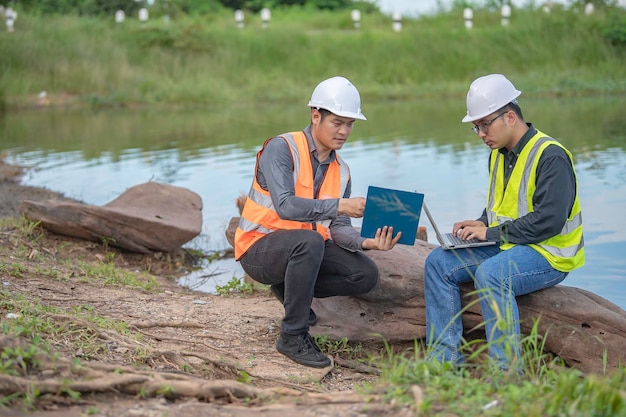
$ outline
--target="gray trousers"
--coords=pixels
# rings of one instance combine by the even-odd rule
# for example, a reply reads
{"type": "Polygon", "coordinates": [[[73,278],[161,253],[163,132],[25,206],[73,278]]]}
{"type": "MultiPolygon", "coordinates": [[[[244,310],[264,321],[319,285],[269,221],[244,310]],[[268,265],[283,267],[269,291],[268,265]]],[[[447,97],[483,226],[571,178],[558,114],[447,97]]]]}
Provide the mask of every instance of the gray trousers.
{"type": "Polygon", "coordinates": [[[371,290],[378,282],[378,269],[375,263],[362,252],[352,252],[339,247],[330,239],[325,241],[319,233],[309,230],[282,230],[271,233],[257,241],[239,260],[242,267],[249,276],[260,283],[272,286],[274,291],[283,292],[285,313],[281,326],[282,333],[297,335],[308,332],[308,323],[309,311],[313,297],[321,298],[333,296],[345,296],[362,294],[371,290]]]}

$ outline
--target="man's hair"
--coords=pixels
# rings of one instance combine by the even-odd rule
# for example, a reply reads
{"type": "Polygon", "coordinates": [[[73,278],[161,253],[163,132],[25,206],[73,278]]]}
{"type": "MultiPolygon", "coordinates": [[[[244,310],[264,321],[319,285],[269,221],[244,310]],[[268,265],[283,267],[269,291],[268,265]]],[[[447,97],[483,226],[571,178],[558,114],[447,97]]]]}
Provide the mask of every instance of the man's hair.
{"type": "Polygon", "coordinates": [[[320,108],[315,107],[311,109],[314,109],[321,113],[321,120],[322,122],[325,118],[326,117],[332,114],[334,114],[328,110],[321,108],[320,108]]]}
{"type": "Polygon", "coordinates": [[[514,111],[521,120],[523,121],[524,119],[521,108],[518,104],[517,100],[513,100],[501,108],[500,111],[514,111]]]}

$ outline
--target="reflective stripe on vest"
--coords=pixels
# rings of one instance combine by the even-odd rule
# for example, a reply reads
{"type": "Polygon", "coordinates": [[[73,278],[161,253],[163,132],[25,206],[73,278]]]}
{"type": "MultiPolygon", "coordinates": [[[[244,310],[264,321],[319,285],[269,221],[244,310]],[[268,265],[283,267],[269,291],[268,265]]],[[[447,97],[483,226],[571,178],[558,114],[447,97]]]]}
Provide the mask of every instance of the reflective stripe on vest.
{"type": "MultiPolygon", "coordinates": [[[[330,238],[328,229],[331,219],[323,221],[312,223],[281,219],[276,211],[269,192],[261,188],[256,179],[258,173],[259,159],[269,139],[268,138],[257,155],[257,160],[253,182],[244,206],[238,227],[235,234],[235,258],[239,259],[258,239],[276,230],[306,229],[313,230],[313,223],[316,231],[326,239],[330,238]]],[[[279,136],[288,144],[292,158],[295,197],[314,199],[314,175],[311,160],[311,154],[307,138],[304,132],[293,132],[279,136]]],[[[319,198],[342,198],[350,178],[349,166],[335,152],[335,161],[329,164],[328,168],[319,190],[319,198]]]]}
{"type": "MultiPolygon", "coordinates": [[[[558,142],[538,131],[536,135],[531,138],[520,154],[505,190],[504,185],[504,156],[497,150],[492,151],[490,169],[490,182],[487,203],[487,215],[490,228],[491,227],[519,218],[533,212],[532,199],[536,189],[536,172],[538,163],[542,153],[548,145],[556,145],[562,148],[568,156],[573,167],[573,161],[571,153],[558,142]]],[[[560,233],[537,244],[529,245],[543,255],[555,269],[566,272],[576,269],[584,264],[584,242],[582,232],[582,218],[578,194],[577,194],[570,214],[560,233]]],[[[516,244],[506,242],[501,245],[501,249],[506,250],[512,248],[516,244]]]]}

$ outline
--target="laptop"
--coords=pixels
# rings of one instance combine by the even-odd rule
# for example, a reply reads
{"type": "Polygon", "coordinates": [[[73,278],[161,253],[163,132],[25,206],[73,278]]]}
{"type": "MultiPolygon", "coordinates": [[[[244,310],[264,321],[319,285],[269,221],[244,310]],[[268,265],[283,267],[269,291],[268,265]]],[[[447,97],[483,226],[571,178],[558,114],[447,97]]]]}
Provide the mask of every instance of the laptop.
{"type": "Polygon", "coordinates": [[[425,201],[423,204],[423,208],[434,230],[438,240],[441,245],[442,249],[446,250],[457,249],[470,248],[474,247],[495,245],[497,242],[489,241],[483,241],[476,239],[465,240],[458,237],[451,233],[441,234],[429,211],[425,201]]]}
{"type": "Polygon", "coordinates": [[[396,236],[397,232],[403,232],[398,244],[414,245],[416,238],[419,220],[422,209],[424,194],[373,186],[369,186],[368,189],[361,230],[361,236],[371,238],[375,236],[376,230],[385,226],[389,226],[393,227],[393,235],[396,236]]]}

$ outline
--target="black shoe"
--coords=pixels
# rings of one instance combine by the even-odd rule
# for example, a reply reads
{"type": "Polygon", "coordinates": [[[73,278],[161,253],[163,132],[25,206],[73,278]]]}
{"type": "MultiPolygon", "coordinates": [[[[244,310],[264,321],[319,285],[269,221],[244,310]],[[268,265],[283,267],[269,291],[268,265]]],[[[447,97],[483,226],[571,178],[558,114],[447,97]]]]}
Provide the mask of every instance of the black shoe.
{"type": "MultiPolygon", "coordinates": [[[[276,285],[270,285],[270,289],[273,295],[284,305],[284,284],[280,284],[276,285]]],[[[307,323],[310,328],[316,325],[318,321],[316,314],[311,308],[309,314],[308,323],[307,323]]]]}
{"type": "Polygon", "coordinates": [[[322,353],[309,333],[297,335],[289,335],[281,332],[276,345],[278,351],[295,362],[309,367],[322,368],[329,366],[331,363],[330,359],[322,353]]]}

